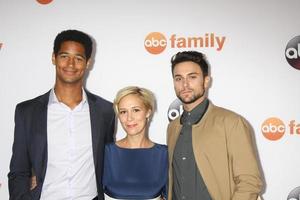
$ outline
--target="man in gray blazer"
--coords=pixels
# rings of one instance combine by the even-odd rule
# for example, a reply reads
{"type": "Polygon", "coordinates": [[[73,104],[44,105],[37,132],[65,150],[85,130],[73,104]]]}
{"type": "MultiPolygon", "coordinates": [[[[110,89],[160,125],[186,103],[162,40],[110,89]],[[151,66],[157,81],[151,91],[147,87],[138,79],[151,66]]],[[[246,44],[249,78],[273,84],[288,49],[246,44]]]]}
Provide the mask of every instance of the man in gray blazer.
{"type": "Polygon", "coordinates": [[[14,200],[21,199],[56,199],[79,199],[83,200],[104,199],[102,188],[103,155],[105,143],[112,142],[115,124],[115,118],[111,103],[89,92],[83,88],[84,77],[90,64],[93,43],[90,37],[81,31],[73,30],[67,30],[58,34],[55,39],[52,58],[52,62],[56,69],[56,78],[54,87],[47,93],[27,101],[17,104],[15,112],[15,124],[13,150],[10,166],[10,171],[8,175],[10,199],[14,200]]]}

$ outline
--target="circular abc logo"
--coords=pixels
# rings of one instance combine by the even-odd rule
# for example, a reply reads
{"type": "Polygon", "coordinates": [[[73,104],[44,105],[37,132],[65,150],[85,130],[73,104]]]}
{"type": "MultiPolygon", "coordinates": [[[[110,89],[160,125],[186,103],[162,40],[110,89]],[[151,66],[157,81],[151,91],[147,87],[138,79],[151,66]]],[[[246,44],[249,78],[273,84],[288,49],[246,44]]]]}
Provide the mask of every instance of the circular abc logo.
{"type": "Polygon", "coordinates": [[[38,3],[43,4],[48,4],[52,2],[54,0],[37,0],[38,3]]]}
{"type": "Polygon", "coordinates": [[[290,192],[287,198],[287,200],[300,200],[300,186],[298,187],[297,187],[290,192]]]}
{"type": "Polygon", "coordinates": [[[286,47],[285,52],[285,56],[287,61],[290,65],[296,69],[300,70],[300,36],[297,36],[295,37],[289,41],[286,47]]]}
{"type": "Polygon", "coordinates": [[[183,113],[183,109],[182,102],[178,99],[177,99],[173,101],[169,107],[168,112],[168,117],[169,121],[172,121],[178,117],[183,113]]]}
{"type": "Polygon", "coordinates": [[[164,51],[167,45],[167,41],[165,36],[161,33],[157,32],[153,32],[149,34],[148,34],[145,39],[144,44],[145,48],[149,53],[154,54],[159,54],[164,51]]]}
{"type": "Polygon", "coordinates": [[[169,121],[172,121],[178,117],[183,113],[183,107],[181,101],[179,99],[175,99],[171,104],[169,107],[168,112],[168,117],[169,121]]]}
{"type": "Polygon", "coordinates": [[[268,119],[264,121],[261,127],[261,130],[265,138],[266,138],[273,141],[278,140],[284,135],[285,131],[285,126],[283,122],[279,119],[274,117],[270,118],[268,118],[268,119]]]}

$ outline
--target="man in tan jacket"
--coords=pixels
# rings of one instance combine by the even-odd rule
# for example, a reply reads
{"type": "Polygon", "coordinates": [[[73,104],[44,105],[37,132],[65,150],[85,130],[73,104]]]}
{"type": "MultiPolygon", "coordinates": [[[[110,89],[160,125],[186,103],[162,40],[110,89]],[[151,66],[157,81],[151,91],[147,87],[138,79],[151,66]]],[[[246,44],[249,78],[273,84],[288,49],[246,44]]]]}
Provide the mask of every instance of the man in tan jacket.
{"type": "Polygon", "coordinates": [[[208,100],[206,96],[210,83],[209,69],[207,61],[202,53],[194,51],[180,52],[173,56],[171,61],[174,86],[176,94],[183,104],[184,111],[181,116],[170,123],[168,127],[169,171],[169,183],[168,200],[257,200],[262,189],[262,181],[251,137],[251,129],[246,120],[236,113],[214,105],[208,100]]]}

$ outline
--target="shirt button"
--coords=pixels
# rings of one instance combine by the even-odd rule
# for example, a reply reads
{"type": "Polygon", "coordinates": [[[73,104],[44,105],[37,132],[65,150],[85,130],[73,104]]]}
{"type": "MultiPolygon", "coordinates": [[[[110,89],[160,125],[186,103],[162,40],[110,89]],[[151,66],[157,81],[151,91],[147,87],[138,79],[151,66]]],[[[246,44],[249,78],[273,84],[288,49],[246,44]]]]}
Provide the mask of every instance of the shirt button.
{"type": "Polygon", "coordinates": [[[186,157],[182,157],[182,160],[186,160],[186,157]]]}
{"type": "Polygon", "coordinates": [[[189,123],[188,121],[188,125],[191,125],[190,121],[189,123]]]}
{"type": "Polygon", "coordinates": [[[188,113],[189,117],[191,114],[192,113],[188,113]]]}
{"type": "Polygon", "coordinates": [[[182,199],[186,199],[186,197],[184,196],[182,196],[182,199]]]}

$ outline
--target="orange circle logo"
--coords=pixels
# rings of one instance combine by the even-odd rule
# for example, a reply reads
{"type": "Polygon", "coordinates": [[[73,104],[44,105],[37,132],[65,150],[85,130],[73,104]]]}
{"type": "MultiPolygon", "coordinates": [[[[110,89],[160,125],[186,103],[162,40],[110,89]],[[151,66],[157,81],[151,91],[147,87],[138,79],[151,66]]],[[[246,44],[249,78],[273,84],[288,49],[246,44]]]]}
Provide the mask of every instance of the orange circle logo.
{"type": "Polygon", "coordinates": [[[54,0],[37,0],[38,3],[43,4],[48,4],[52,2],[54,0]]]}
{"type": "Polygon", "coordinates": [[[265,137],[266,138],[273,141],[278,140],[284,135],[285,131],[285,126],[283,122],[279,119],[275,117],[271,117],[273,118],[268,118],[268,119],[264,121],[261,127],[261,130],[263,134],[265,137]]]}
{"type": "Polygon", "coordinates": [[[149,34],[148,34],[146,38],[145,39],[144,44],[145,48],[149,53],[154,54],[159,54],[164,51],[167,45],[167,41],[165,36],[161,33],[157,32],[153,32],[149,34]]]}

